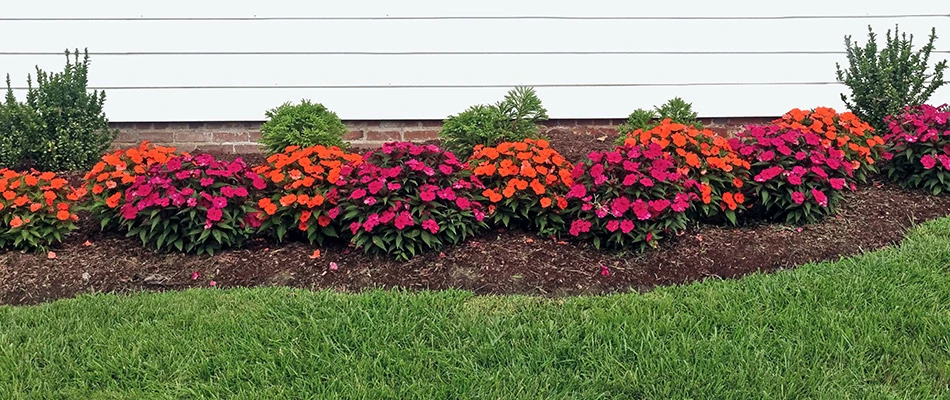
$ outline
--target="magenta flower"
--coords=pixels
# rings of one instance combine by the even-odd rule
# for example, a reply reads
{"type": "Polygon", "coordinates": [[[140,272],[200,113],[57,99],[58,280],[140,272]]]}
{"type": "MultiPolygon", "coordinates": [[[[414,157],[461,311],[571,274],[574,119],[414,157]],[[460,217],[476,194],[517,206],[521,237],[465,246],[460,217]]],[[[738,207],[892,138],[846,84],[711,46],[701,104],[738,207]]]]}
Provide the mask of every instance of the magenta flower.
{"type": "Polygon", "coordinates": [[[582,233],[589,232],[592,225],[592,223],[588,221],[578,219],[573,221],[569,230],[569,233],[574,236],[578,236],[582,233]]]}
{"type": "Polygon", "coordinates": [[[820,206],[826,207],[828,204],[828,200],[825,194],[821,191],[817,189],[813,188],[811,192],[813,196],[820,206]]]}
{"type": "Polygon", "coordinates": [[[831,178],[830,181],[831,186],[836,190],[842,190],[845,186],[846,182],[844,179],[840,178],[831,178]]]}
{"type": "Polygon", "coordinates": [[[210,186],[214,183],[214,179],[212,178],[201,178],[200,181],[200,186],[205,187],[210,186]]]}
{"type": "Polygon", "coordinates": [[[439,232],[440,228],[437,222],[433,219],[429,219],[422,222],[421,227],[429,231],[433,234],[437,234],[439,232]]]}
{"type": "Polygon", "coordinates": [[[349,198],[355,200],[361,199],[362,198],[366,196],[366,190],[361,188],[355,190],[351,193],[349,198]]]}
{"type": "Polygon", "coordinates": [[[606,225],[606,229],[610,232],[614,232],[618,230],[620,225],[620,221],[618,220],[610,220],[606,225]]]}
{"type": "Polygon", "coordinates": [[[223,215],[222,209],[220,208],[210,208],[207,212],[207,218],[209,221],[216,222],[220,221],[223,215]]]}
{"type": "Polygon", "coordinates": [[[633,221],[625,219],[620,224],[620,226],[621,232],[625,233],[625,234],[630,232],[631,231],[635,228],[635,225],[633,221]]]}
{"type": "Polygon", "coordinates": [[[211,202],[212,202],[212,206],[215,208],[223,208],[227,206],[227,199],[224,197],[214,197],[211,202]]]}
{"type": "Polygon", "coordinates": [[[796,191],[792,193],[792,199],[795,203],[800,205],[804,202],[805,198],[804,194],[796,191]]]}

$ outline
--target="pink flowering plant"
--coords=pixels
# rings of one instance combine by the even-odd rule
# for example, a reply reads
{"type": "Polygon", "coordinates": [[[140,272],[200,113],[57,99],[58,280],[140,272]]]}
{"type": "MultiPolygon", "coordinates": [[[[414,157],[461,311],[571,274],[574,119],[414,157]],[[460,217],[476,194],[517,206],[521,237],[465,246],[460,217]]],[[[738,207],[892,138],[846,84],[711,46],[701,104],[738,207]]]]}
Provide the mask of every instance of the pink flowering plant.
{"type": "Polygon", "coordinates": [[[687,212],[698,197],[698,182],[687,178],[677,169],[673,157],[654,142],[643,146],[628,144],[608,152],[591,152],[585,161],[574,166],[572,176],[574,181],[566,197],[571,204],[569,208],[570,222],[568,234],[579,239],[590,240],[597,247],[656,247],[659,241],[685,229],[689,220],[687,212]]]}
{"type": "Polygon", "coordinates": [[[837,147],[823,143],[822,138],[813,132],[773,125],[761,126],[750,126],[731,141],[734,147],[739,149],[739,153],[750,161],[752,179],[747,182],[746,187],[753,202],[751,213],[763,218],[795,224],[813,223],[836,212],[836,208],[846,191],[853,191],[855,187],[855,163],[850,162],[845,153],[837,147]]]}
{"type": "Polygon", "coordinates": [[[146,174],[137,176],[134,182],[125,192],[125,204],[120,208],[121,226],[130,237],[139,237],[144,244],[153,246],[160,250],[174,250],[202,254],[211,254],[224,248],[239,246],[261,226],[254,205],[250,200],[252,190],[261,190],[267,187],[262,177],[255,173],[240,159],[230,162],[215,160],[212,155],[203,155],[173,157],[165,163],[152,166],[146,174]]]}
{"type": "Polygon", "coordinates": [[[355,166],[349,174],[340,178],[346,180],[340,201],[344,223],[354,245],[368,252],[383,253],[402,259],[408,259],[422,251],[460,242],[485,227],[482,205],[473,199],[473,193],[485,189],[454,155],[433,145],[418,145],[406,142],[385,143],[381,148],[364,155],[362,163],[355,166]]]}
{"type": "Polygon", "coordinates": [[[922,188],[936,194],[950,192],[950,107],[943,105],[939,107],[928,105],[906,107],[901,114],[890,116],[886,119],[889,131],[884,139],[889,151],[884,155],[887,161],[882,170],[889,178],[897,181],[907,187],[922,188]]]}

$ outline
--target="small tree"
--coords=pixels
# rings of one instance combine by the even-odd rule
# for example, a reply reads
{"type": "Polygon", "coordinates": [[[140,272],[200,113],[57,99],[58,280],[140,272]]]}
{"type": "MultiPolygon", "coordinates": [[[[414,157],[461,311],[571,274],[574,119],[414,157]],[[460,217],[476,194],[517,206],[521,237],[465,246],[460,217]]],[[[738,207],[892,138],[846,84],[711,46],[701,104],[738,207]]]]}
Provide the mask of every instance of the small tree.
{"type": "Polygon", "coordinates": [[[935,29],[932,29],[928,43],[917,51],[913,51],[913,36],[906,33],[900,33],[896,26],[893,34],[888,30],[884,48],[879,51],[875,34],[869,25],[868,41],[862,48],[858,43],[852,42],[850,34],[845,39],[849,69],[842,70],[841,65],[836,63],[838,81],[845,83],[852,91],[850,99],[842,92],[841,98],[848,108],[878,131],[886,131],[885,118],[901,111],[903,107],[924,104],[938,88],[944,84],[943,73],[947,66],[947,61],[938,62],[934,67],[933,73],[928,73],[930,55],[936,38],[935,29]]]}

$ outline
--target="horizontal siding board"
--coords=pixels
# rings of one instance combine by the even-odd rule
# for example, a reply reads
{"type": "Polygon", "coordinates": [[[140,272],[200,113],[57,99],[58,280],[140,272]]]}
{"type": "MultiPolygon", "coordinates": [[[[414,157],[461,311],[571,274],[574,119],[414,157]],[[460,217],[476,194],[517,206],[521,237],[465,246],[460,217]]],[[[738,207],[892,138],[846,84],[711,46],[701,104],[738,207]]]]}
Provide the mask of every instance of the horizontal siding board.
{"type": "MultiPolygon", "coordinates": [[[[56,54],[66,48],[88,48],[92,53],[205,52],[507,52],[821,52],[833,54],[726,54],[540,55],[506,54],[482,55],[273,55],[94,55],[89,85],[109,88],[107,110],[113,121],[201,121],[262,119],[264,110],[291,99],[310,98],[324,103],[348,119],[440,119],[475,103],[492,102],[503,96],[505,88],[402,88],[406,86],[555,85],[538,89],[553,118],[617,118],[677,95],[692,101],[701,115],[713,117],[776,115],[792,107],[841,106],[838,95],[845,87],[826,84],[834,81],[834,62],[843,60],[843,36],[849,33],[863,43],[868,23],[881,33],[898,22],[922,44],[932,25],[943,35],[950,35],[950,16],[905,18],[661,20],[454,19],[450,20],[258,20],[210,21],[181,20],[123,21],[80,20],[76,21],[20,20],[16,18],[125,18],[402,17],[556,16],[567,17],[701,17],[866,16],[926,14],[950,14],[950,8],[937,1],[896,3],[883,1],[798,1],[793,8],[781,3],[754,1],[714,2],[696,0],[676,2],[558,1],[488,1],[474,2],[413,1],[314,2],[300,1],[194,1],[134,2],[104,0],[93,3],[55,0],[38,7],[27,2],[11,2],[0,16],[0,32],[18,32],[14,40],[0,41],[0,73],[10,73],[15,86],[21,86],[36,64],[49,71],[62,68],[63,55],[15,55],[22,52],[56,54]],[[379,87],[327,89],[320,86],[379,87]],[[213,89],[222,86],[255,87],[243,89],[213,89]]],[[[937,60],[950,57],[950,36],[937,41],[937,60]]],[[[944,89],[934,101],[950,100],[944,89]]]]}

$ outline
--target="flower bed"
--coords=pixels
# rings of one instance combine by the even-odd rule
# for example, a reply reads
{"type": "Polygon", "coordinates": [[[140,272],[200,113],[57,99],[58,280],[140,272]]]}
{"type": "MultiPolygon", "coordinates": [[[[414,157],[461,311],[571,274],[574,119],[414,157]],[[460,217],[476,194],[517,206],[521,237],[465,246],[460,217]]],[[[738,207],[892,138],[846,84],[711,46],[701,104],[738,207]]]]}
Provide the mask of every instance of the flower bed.
{"type": "Polygon", "coordinates": [[[924,188],[935,195],[950,191],[950,106],[945,105],[938,107],[927,105],[906,108],[903,113],[888,118],[887,122],[890,130],[885,137],[885,141],[888,145],[888,152],[885,156],[889,161],[885,166],[884,171],[888,177],[908,187],[924,188]]]}

